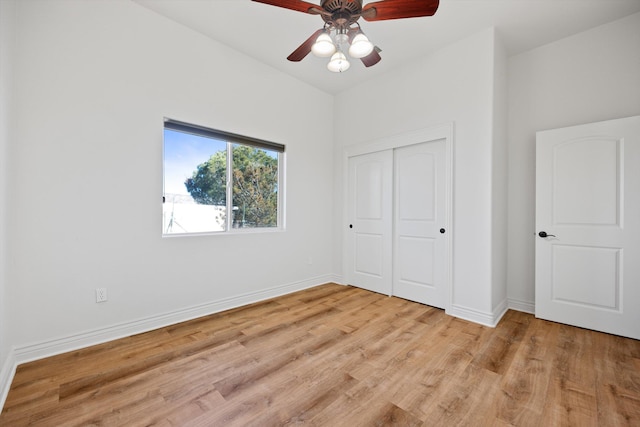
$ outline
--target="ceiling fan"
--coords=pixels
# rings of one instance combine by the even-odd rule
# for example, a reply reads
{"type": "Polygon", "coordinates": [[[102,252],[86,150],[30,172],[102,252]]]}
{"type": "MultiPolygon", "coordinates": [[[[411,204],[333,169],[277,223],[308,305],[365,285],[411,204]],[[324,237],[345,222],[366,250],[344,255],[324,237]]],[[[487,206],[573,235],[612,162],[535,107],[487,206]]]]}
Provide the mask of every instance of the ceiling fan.
{"type": "Polygon", "coordinates": [[[370,2],[363,6],[363,0],[321,0],[320,5],[301,0],[251,0],[253,1],[314,15],[320,15],[325,23],[323,27],[315,32],[286,58],[290,61],[298,62],[305,58],[310,52],[319,57],[331,57],[328,67],[329,71],[338,72],[346,71],[350,66],[345,51],[353,58],[360,59],[366,67],[373,66],[381,60],[379,48],[371,43],[361,29],[357,21],[362,17],[367,21],[375,21],[430,16],[435,14],[439,5],[439,0],[385,0],[370,2]]]}

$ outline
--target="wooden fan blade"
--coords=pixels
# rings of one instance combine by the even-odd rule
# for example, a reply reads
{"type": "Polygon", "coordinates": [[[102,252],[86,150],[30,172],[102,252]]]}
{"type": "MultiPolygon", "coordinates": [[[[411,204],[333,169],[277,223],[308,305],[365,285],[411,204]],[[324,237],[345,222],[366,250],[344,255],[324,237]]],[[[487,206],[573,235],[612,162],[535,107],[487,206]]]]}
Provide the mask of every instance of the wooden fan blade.
{"type": "Polygon", "coordinates": [[[431,16],[435,14],[439,5],[439,0],[385,0],[368,3],[363,7],[362,16],[366,21],[373,21],[399,19],[416,17],[431,16]]]}
{"type": "Polygon", "coordinates": [[[376,46],[372,52],[368,55],[360,59],[366,68],[372,66],[376,64],[381,60],[381,56],[379,55],[380,49],[376,46]]]}
{"type": "Polygon", "coordinates": [[[318,14],[325,11],[318,5],[304,1],[300,0],[252,0],[252,1],[288,9],[301,12],[313,14],[318,14]]]}
{"type": "Polygon", "coordinates": [[[304,42],[286,58],[290,61],[298,62],[305,58],[311,51],[311,49],[316,40],[321,33],[324,32],[324,29],[320,29],[315,32],[304,42]]]}

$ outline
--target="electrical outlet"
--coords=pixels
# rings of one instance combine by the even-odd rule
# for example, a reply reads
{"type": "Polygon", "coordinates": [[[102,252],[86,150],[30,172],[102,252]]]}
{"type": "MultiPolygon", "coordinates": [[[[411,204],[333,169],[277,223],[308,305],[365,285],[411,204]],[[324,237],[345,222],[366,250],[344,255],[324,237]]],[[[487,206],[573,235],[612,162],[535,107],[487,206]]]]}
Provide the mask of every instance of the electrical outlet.
{"type": "Polygon", "coordinates": [[[105,302],[107,301],[107,289],[105,288],[96,288],[96,303],[105,302]]]}

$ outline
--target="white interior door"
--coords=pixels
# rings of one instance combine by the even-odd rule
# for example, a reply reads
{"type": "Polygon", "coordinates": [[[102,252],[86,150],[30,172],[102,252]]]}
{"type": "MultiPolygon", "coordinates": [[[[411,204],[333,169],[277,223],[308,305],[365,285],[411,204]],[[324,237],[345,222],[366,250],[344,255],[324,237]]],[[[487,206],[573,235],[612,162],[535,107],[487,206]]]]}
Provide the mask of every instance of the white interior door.
{"type": "Polygon", "coordinates": [[[392,269],[392,188],[393,151],[384,151],[356,156],[349,158],[349,228],[348,241],[349,265],[347,269],[349,283],[375,292],[391,295],[392,269]]]}
{"type": "Polygon", "coordinates": [[[536,238],[536,317],[633,338],[640,339],[640,116],[537,133],[536,176],[536,233],[540,233],[536,238]]]}
{"type": "Polygon", "coordinates": [[[444,309],[447,298],[447,288],[445,284],[446,255],[445,242],[446,209],[445,140],[439,140],[395,149],[394,156],[394,241],[393,295],[444,309]]]}

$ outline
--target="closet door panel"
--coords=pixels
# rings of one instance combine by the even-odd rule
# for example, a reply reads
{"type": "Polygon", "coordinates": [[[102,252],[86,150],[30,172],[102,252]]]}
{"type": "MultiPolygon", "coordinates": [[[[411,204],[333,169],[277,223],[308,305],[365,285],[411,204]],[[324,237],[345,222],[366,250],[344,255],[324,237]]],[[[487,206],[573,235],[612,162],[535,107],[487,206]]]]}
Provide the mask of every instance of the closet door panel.
{"type": "Polygon", "coordinates": [[[446,287],[444,281],[445,255],[446,256],[444,235],[439,231],[445,224],[446,183],[445,178],[445,140],[439,140],[400,148],[394,150],[394,254],[393,295],[434,306],[444,308],[446,300],[446,287]]]}
{"type": "Polygon", "coordinates": [[[392,184],[393,154],[391,150],[349,157],[349,213],[347,282],[352,285],[373,291],[390,295],[392,278],[392,184]]]}

